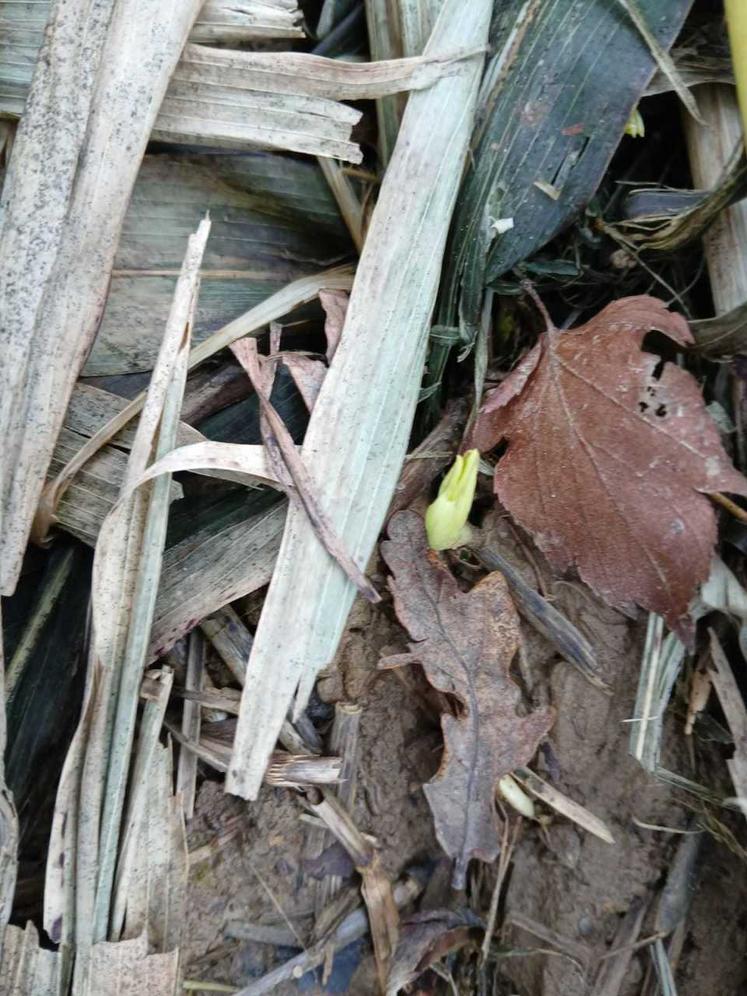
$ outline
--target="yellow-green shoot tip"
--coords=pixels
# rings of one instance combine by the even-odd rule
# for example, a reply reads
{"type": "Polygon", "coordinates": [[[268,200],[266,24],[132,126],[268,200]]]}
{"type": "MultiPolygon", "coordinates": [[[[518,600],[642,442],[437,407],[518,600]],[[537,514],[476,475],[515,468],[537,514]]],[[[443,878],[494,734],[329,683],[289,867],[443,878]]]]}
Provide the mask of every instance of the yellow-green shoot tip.
{"type": "Polygon", "coordinates": [[[645,136],[645,126],[643,118],[637,106],[631,113],[625,127],[625,134],[635,138],[645,136]]]}
{"type": "Polygon", "coordinates": [[[457,456],[454,463],[442,481],[437,498],[428,507],[425,518],[426,532],[429,545],[433,550],[444,550],[460,545],[464,540],[465,530],[475,491],[480,457],[477,449],[473,449],[457,456]]]}

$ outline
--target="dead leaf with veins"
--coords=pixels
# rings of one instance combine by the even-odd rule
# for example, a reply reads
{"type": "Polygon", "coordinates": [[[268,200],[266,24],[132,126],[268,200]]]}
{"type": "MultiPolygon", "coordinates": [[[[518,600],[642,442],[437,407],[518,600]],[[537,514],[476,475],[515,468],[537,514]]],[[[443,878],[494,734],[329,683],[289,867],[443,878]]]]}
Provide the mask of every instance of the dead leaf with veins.
{"type": "Polygon", "coordinates": [[[657,329],[681,346],[693,342],[686,320],[653,297],[639,296],[614,301],[583,326],[560,332],[546,316],[547,329],[536,346],[483,404],[470,443],[485,452],[504,440],[509,444],[495,471],[495,494],[517,522],[532,534],[557,571],[575,564],[582,579],[614,606],[626,608],[635,603],[664,616],[671,628],[687,640],[693,628],[687,611],[700,583],[706,579],[716,539],[716,516],[707,494],[724,491],[747,495],[747,480],[732,467],[694,377],[681,368],[640,349],[647,332],[657,329]]]}
{"type": "Polygon", "coordinates": [[[519,644],[519,621],[504,578],[498,571],[487,576],[467,592],[462,592],[452,574],[437,554],[427,548],[423,519],[413,511],[402,511],[390,519],[388,540],[381,544],[382,555],[393,575],[389,582],[398,618],[413,639],[409,652],[382,660],[383,668],[420,662],[431,685],[457,702],[456,714],[442,714],[444,752],[439,773],[423,788],[433,814],[438,841],[455,863],[453,879],[454,888],[464,888],[468,861],[475,856],[489,863],[498,855],[499,841],[495,794],[499,779],[530,760],[554,719],[554,710],[547,708],[520,717],[515,711],[521,692],[508,673],[519,644]]]}

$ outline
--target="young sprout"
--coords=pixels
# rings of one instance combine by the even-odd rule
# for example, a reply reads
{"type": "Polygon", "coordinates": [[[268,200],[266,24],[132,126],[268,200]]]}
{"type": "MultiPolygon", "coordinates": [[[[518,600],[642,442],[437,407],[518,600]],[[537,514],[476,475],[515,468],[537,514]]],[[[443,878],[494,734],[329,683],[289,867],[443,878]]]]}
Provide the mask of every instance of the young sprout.
{"type": "Polygon", "coordinates": [[[645,136],[645,125],[641,114],[637,106],[636,106],[631,113],[624,129],[625,134],[635,138],[645,136]]]}
{"type": "Polygon", "coordinates": [[[462,544],[468,539],[469,534],[467,520],[474,497],[480,456],[476,448],[457,456],[454,463],[442,481],[437,498],[428,507],[425,518],[426,529],[429,546],[435,550],[449,549],[462,544]]]}
{"type": "Polygon", "coordinates": [[[536,819],[534,802],[510,775],[506,775],[499,780],[498,785],[499,792],[502,798],[507,802],[519,813],[528,819],[536,819]]]}

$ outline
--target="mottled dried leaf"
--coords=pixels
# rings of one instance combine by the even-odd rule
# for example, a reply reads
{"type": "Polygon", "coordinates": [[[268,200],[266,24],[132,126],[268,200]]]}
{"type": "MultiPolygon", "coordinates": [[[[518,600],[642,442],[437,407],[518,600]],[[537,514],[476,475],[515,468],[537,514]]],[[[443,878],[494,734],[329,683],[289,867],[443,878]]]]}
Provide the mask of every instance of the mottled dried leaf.
{"type": "Polygon", "coordinates": [[[453,881],[456,888],[464,887],[467,864],[473,856],[492,862],[499,850],[495,797],[496,783],[501,777],[529,761],[554,719],[553,709],[543,709],[522,718],[515,713],[520,691],[507,673],[519,643],[518,618],[502,574],[491,573],[467,593],[461,591],[451,573],[436,554],[428,550],[422,518],[411,510],[396,514],[389,523],[389,540],[382,543],[382,554],[393,574],[389,584],[394,596],[397,615],[414,641],[408,653],[384,660],[383,667],[420,662],[432,686],[458,700],[459,713],[441,717],[445,746],[440,771],[423,789],[433,812],[438,841],[455,863],[453,881]]]}
{"type": "Polygon", "coordinates": [[[639,296],[614,301],[585,325],[562,333],[547,319],[547,331],[529,355],[483,404],[473,436],[475,445],[486,451],[505,438],[510,445],[496,468],[495,487],[498,498],[520,524],[532,533],[557,570],[575,563],[582,578],[611,604],[623,608],[634,602],[665,617],[676,633],[688,638],[691,626],[687,610],[699,584],[707,577],[716,536],[715,512],[705,495],[722,490],[747,494],[747,481],[731,466],[695,379],[683,369],[639,348],[647,332],[657,329],[681,345],[693,342],[685,319],[651,296],[639,296]]]}

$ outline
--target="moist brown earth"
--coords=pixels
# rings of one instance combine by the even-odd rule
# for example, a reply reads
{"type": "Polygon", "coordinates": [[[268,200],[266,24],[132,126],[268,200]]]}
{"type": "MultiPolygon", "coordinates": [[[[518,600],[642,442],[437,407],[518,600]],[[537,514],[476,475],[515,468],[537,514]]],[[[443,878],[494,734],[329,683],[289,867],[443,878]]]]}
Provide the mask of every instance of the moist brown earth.
{"type": "MultiPolygon", "coordinates": [[[[547,749],[539,754],[534,770],[606,822],[616,840],[611,846],[545,808],[543,825],[525,824],[516,845],[497,924],[496,942],[507,955],[494,965],[491,992],[521,996],[584,996],[592,993],[600,956],[609,950],[625,912],[639,899],[650,904],[638,938],[654,933],[657,898],[682,835],[670,831],[691,829],[696,817],[683,795],[648,775],[627,753],[645,625],[608,608],[579,583],[554,580],[541,559],[496,515],[484,530],[532,584],[537,582],[594,645],[611,693],[595,689],[526,624],[517,675],[531,703],[551,702],[558,711],[547,749]]],[[[191,852],[234,828],[237,832],[191,869],[184,977],[241,987],[295,953],[292,949],[230,937],[232,921],[275,926],[306,940],[312,924],[318,874],[326,868],[351,873],[337,852],[328,852],[321,865],[309,859],[310,828],[299,800],[291,790],[266,788],[255,804],[224,795],[219,782],[203,781],[189,835],[191,852]]],[[[442,858],[421,786],[437,770],[441,743],[432,702],[421,674],[378,671],[380,656],[405,645],[405,636],[388,603],[378,607],[358,602],[337,660],[317,685],[322,702],[355,701],[362,707],[359,779],[355,818],[360,829],[378,838],[387,871],[394,877],[416,863],[431,860],[431,886],[424,895],[430,904],[466,906],[485,918],[494,879],[492,873],[475,875],[466,895],[454,896],[443,885],[442,858]]],[[[692,899],[683,928],[675,975],[679,996],[740,996],[747,991],[747,877],[743,861],[721,840],[705,833],[698,858],[692,899]]],[[[692,756],[681,733],[684,712],[679,695],[665,725],[663,766],[678,772],[698,779],[728,792],[723,761],[708,745],[696,744],[692,756]]],[[[362,996],[378,992],[368,944],[360,944],[351,956],[350,978],[335,977],[340,991],[362,996]]],[[[634,951],[619,991],[620,996],[654,995],[649,947],[634,951]]],[[[308,977],[276,987],[277,994],[323,991],[308,977]]],[[[463,979],[473,978],[464,972],[458,993],[479,992],[463,979]]],[[[440,992],[434,975],[420,992],[440,992]]]]}

